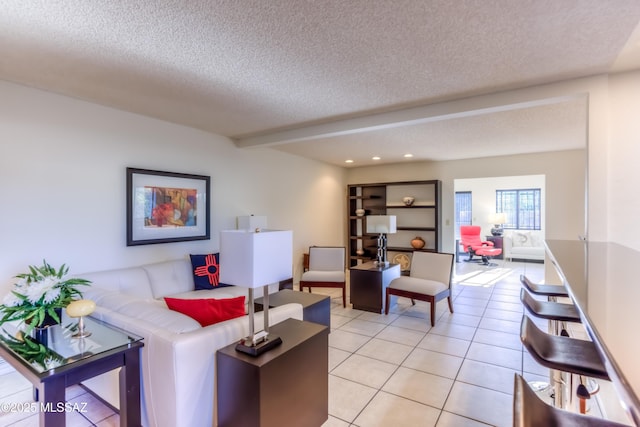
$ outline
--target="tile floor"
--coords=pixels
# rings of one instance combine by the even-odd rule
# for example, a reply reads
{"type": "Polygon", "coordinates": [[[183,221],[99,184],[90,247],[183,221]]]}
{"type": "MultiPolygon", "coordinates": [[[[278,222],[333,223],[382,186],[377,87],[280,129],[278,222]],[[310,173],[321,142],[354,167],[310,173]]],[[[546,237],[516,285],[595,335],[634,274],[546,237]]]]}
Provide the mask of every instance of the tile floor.
{"type": "MultiPolygon", "coordinates": [[[[429,327],[427,303],[418,302],[413,307],[408,299],[400,298],[388,316],[343,307],[339,290],[325,290],[332,297],[331,332],[329,339],[329,419],[323,427],[426,426],[448,427],[461,426],[510,426],[512,422],[512,395],[514,371],[523,374],[527,380],[548,380],[547,370],[536,364],[522,347],[519,338],[519,327],[523,311],[519,298],[520,287],[519,274],[525,274],[534,281],[542,281],[545,267],[541,264],[500,261],[497,267],[487,267],[471,263],[456,263],[453,291],[454,314],[449,313],[445,300],[438,304],[436,327],[429,327]]],[[[71,402],[88,402],[86,413],[71,412],[66,416],[69,426],[118,426],[118,416],[77,385],[66,390],[71,402]]],[[[31,386],[20,375],[0,365],[0,403],[31,401],[31,386]]],[[[37,426],[37,415],[29,412],[13,413],[0,412],[0,426],[37,426]]]]}

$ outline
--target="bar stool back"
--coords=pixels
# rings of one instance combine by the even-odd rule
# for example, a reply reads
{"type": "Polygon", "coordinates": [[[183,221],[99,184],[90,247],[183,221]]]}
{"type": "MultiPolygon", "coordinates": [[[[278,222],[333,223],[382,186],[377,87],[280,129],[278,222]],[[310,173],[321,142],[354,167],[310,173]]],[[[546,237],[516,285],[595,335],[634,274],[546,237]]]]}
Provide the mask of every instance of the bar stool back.
{"type": "Polygon", "coordinates": [[[560,303],[535,300],[523,287],[521,290],[520,297],[521,301],[527,310],[533,315],[540,318],[553,321],[566,322],[575,322],[580,323],[581,321],[580,317],[574,305],[560,303]]]}
{"type": "Polygon", "coordinates": [[[541,295],[549,297],[569,297],[566,287],[559,285],[554,285],[536,284],[532,282],[524,275],[520,275],[520,280],[523,285],[527,290],[533,294],[537,295],[541,295]]]}
{"type": "Polygon", "coordinates": [[[556,408],[545,403],[528,387],[523,377],[516,373],[514,377],[513,425],[515,427],[534,427],[547,426],[570,427],[603,427],[607,426],[614,427],[620,427],[624,425],[596,417],[579,414],[556,408]]]}
{"type": "Polygon", "coordinates": [[[609,380],[609,377],[601,358],[593,342],[548,334],[538,329],[528,316],[524,315],[521,324],[521,341],[535,360],[540,364],[551,369],[563,371],[585,376],[609,380]]]}

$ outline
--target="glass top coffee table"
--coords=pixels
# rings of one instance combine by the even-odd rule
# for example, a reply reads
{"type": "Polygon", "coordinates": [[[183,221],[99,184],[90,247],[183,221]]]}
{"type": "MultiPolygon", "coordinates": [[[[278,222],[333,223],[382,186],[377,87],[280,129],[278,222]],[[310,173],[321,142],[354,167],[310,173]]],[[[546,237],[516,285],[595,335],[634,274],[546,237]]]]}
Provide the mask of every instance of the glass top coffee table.
{"type": "Polygon", "coordinates": [[[0,356],[33,384],[37,391],[40,426],[65,426],[65,388],[111,370],[120,367],[120,426],[140,426],[140,349],[143,345],[142,338],[89,317],[84,317],[85,329],[92,334],[84,338],[76,338],[72,336],[77,330],[79,320],[69,318],[63,313],[61,324],[49,327],[45,334],[38,334],[38,341],[30,337],[23,337],[14,325],[6,324],[0,326],[0,356]]]}

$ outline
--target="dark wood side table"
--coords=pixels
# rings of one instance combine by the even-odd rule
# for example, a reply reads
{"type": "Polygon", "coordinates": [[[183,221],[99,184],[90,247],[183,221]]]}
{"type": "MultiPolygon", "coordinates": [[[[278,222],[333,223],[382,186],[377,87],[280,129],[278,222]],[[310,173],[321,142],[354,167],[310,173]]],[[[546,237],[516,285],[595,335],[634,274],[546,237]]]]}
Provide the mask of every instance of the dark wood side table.
{"type": "Polygon", "coordinates": [[[283,280],[279,282],[279,290],[288,289],[293,289],[293,278],[291,278],[289,279],[283,280]]]}
{"type": "Polygon", "coordinates": [[[288,319],[271,327],[269,331],[283,338],[283,343],[257,357],[253,357],[235,350],[235,343],[217,351],[217,401],[218,427],[234,426],[277,427],[285,426],[318,427],[328,420],[328,327],[315,323],[288,319]]]}
{"type": "Polygon", "coordinates": [[[390,282],[401,275],[400,264],[390,264],[387,266],[377,266],[372,262],[369,262],[350,267],[350,298],[354,309],[362,310],[379,313],[384,312],[385,291],[390,282]]]}
{"type": "MultiPolygon", "coordinates": [[[[503,236],[496,236],[490,235],[492,236],[486,236],[486,240],[494,243],[494,248],[499,249],[503,249],[503,236]]],[[[504,256],[504,252],[499,255],[492,258],[496,259],[503,259],[504,256]]]]}
{"type": "MultiPolygon", "coordinates": [[[[303,307],[303,320],[322,324],[330,328],[330,297],[328,296],[285,289],[269,295],[269,304],[270,308],[276,307],[290,303],[300,303],[303,307]]],[[[254,305],[256,311],[263,311],[263,298],[259,298],[255,300],[254,305]]]]}
{"type": "Polygon", "coordinates": [[[140,385],[140,350],[143,346],[142,339],[126,332],[89,317],[84,318],[86,330],[91,332],[91,336],[79,339],[70,336],[74,333],[70,326],[77,324],[77,319],[69,319],[63,312],[62,325],[51,326],[47,330],[47,354],[56,359],[49,365],[43,366],[26,359],[16,353],[13,348],[4,342],[0,342],[0,355],[35,387],[40,405],[39,426],[65,426],[65,412],[58,408],[66,408],[65,388],[114,369],[121,367],[119,376],[120,386],[120,426],[141,426],[140,385]]]}

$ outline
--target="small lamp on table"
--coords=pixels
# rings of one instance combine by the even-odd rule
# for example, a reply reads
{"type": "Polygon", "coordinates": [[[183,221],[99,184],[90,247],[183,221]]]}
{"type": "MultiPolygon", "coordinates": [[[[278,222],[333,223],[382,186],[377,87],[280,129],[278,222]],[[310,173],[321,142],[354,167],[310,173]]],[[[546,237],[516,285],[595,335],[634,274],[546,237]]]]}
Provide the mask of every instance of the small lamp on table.
{"type": "Polygon", "coordinates": [[[386,266],[390,263],[387,260],[387,241],[386,234],[392,233],[396,233],[396,215],[370,215],[366,217],[366,229],[367,233],[379,233],[377,244],[378,244],[376,262],[378,266],[386,266]]]}
{"type": "Polygon", "coordinates": [[[490,217],[490,222],[495,226],[491,230],[491,234],[494,236],[502,236],[503,232],[503,228],[502,227],[504,223],[506,223],[506,213],[493,213],[490,217]]]}
{"type": "Polygon", "coordinates": [[[277,283],[292,276],[292,252],[293,238],[292,231],[271,230],[255,231],[245,229],[221,231],[220,246],[220,282],[248,288],[249,335],[241,340],[236,346],[236,350],[253,356],[257,356],[282,343],[281,338],[269,333],[269,321],[268,317],[269,301],[269,284],[277,283]],[[264,311],[264,330],[255,332],[254,289],[263,287],[264,311]]]}

